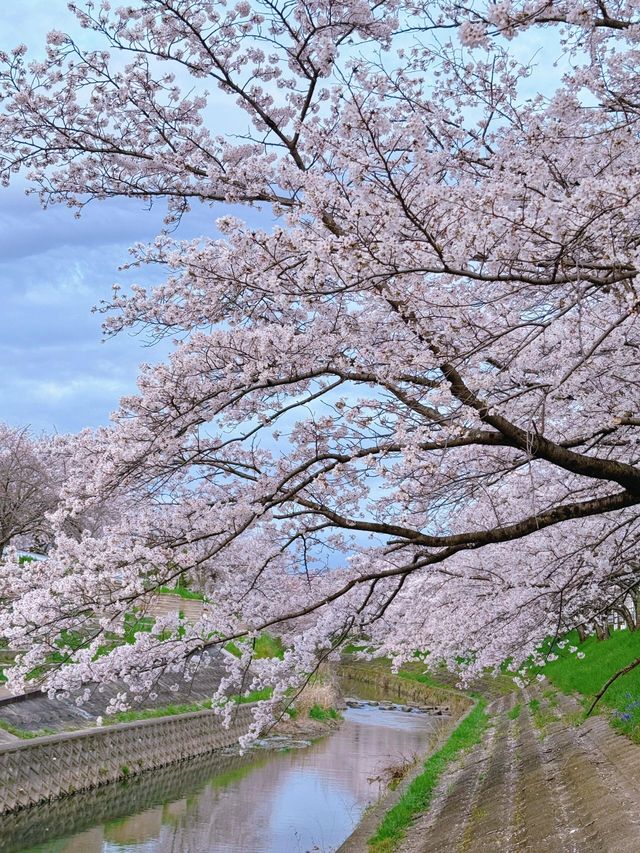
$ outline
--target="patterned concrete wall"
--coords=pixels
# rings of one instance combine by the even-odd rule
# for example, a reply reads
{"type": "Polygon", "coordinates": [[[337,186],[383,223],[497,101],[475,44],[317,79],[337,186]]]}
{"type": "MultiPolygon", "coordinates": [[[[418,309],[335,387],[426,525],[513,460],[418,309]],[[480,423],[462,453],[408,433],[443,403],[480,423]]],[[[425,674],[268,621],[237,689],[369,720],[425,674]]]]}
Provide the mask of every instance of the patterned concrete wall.
{"type": "Polygon", "coordinates": [[[220,719],[211,710],[38,738],[3,747],[0,751],[0,814],[10,812],[160,767],[234,744],[247,730],[251,722],[251,705],[238,707],[231,728],[224,728],[220,719]]]}
{"type": "MultiPolygon", "coordinates": [[[[153,809],[159,804],[179,801],[186,791],[199,790],[219,774],[237,771],[256,760],[255,752],[249,750],[241,757],[236,750],[218,750],[207,754],[195,757],[118,782],[81,792],[71,796],[46,802],[0,816],[0,852],[5,853],[22,853],[38,845],[51,844],[52,839],[76,835],[94,826],[153,809]]],[[[76,853],[82,853],[82,847],[75,846],[76,853]]]]}

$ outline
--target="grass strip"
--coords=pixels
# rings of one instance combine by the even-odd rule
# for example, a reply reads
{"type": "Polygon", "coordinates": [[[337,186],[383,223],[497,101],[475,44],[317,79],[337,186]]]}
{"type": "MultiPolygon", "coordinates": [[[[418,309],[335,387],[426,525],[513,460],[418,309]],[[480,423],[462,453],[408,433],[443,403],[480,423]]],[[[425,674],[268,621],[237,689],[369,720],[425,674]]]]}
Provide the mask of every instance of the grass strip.
{"type": "Polygon", "coordinates": [[[319,721],[326,721],[331,720],[336,721],[341,719],[341,714],[334,708],[324,708],[316,703],[309,710],[308,714],[309,718],[319,721]]]}
{"type": "Polygon", "coordinates": [[[211,708],[211,700],[202,700],[204,701],[191,703],[170,705],[157,708],[132,710],[120,712],[104,718],[104,725],[133,722],[170,716],[191,713],[209,709],[211,708]]]}
{"type": "Polygon", "coordinates": [[[520,716],[522,708],[520,704],[516,703],[508,712],[507,715],[509,719],[514,720],[518,719],[520,716]]]}
{"type": "MultiPolygon", "coordinates": [[[[106,725],[144,720],[191,713],[212,709],[212,702],[209,698],[200,701],[186,704],[176,704],[149,709],[131,710],[117,713],[104,719],[106,725]]],[[[228,698],[238,704],[246,704],[269,699],[273,693],[271,688],[252,691],[246,695],[234,695],[228,698]]]]}
{"type": "MultiPolygon", "coordinates": [[[[283,659],[284,655],[285,649],[280,639],[265,632],[253,640],[253,656],[255,659],[272,658],[276,658],[283,659]]],[[[241,648],[243,641],[236,642],[230,641],[224,646],[225,650],[237,657],[241,656],[242,652],[241,648]]]]}
{"type": "MultiPolygon", "coordinates": [[[[640,655],[640,632],[630,632],[626,629],[613,632],[610,639],[600,640],[592,636],[580,644],[577,633],[568,634],[562,648],[556,645],[553,649],[556,659],[548,662],[542,671],[549,681],[565,694],[579,693],[586,707],[610,676],[621,669],[640,655]],[[580,651],[580,658],[576,657],[575,648],[580,651]]],[[[628,673],[614,682],[602,698],[601,705],[596,710],[608,710],[612,726],[632,739],[635,743],[640,743],[640,668],[628,673]]]]}
{"type": "Polygon", "coordinates": [[[465,751],[480,742],[489,718],[485,712],[486,703],[484,699],[479,699],[471,712],[462,721],[449,737],[442,747],[428,758],[424,765],[424,771],[413,780],[398,803],[386,813],[376,833],[368,842],[370,853],[391,853],[404,836],[407,828],[416,816],[428,808],[439,780],[447,766],[456,759],[465,751]]]}
{"type": "Polygon", "coordinates": [[[160,586],[157,590],[160,594],[177,596],[186,600],[191,600],[204,601],[205,597],[203,593],[182,587],[177,587],[173,588],[165,586],[160,586]]]}
{"type": "Polygon", "coordinates": [[[0,729],[1,729],[21,739],[31,739],[53,734],[56,734],[55,730],[49,728],[45,728],[34,731],[22,729],[12,725],[12,724],[3,720],[0,720],[0,729]]]}

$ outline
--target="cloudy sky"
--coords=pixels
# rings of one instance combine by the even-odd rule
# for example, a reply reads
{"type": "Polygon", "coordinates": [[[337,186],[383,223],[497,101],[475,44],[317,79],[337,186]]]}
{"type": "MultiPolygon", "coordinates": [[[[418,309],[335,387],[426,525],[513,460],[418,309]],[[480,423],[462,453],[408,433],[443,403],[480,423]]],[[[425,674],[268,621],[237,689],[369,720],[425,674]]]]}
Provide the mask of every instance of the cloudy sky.
{"type": "MultiPolygon", "coordinates": [[[[43,212],[36,198],[24,195],[24,185],[17,183],[9,189],[0,189],[0,288],[2,312],[0,330],[0,419],[13,424],[29,424],[36,430],[72,431],[106,422],[122,394],[134,390],[137,363],[154,360],[163,354],[157,349],[149,349],[141,338],[125,334],[103,342],[100,315],[92,314],[92,306],[109,297],[112,283],[142,280],[138,272],[135,279],[120,273],[117,267],[128,259],[127,248],[136,241],[152,239],[161,227],[163,208],[150,211],[138,202],[114,201],[92,204],[78,221],[71,210],[58,205],[43,212]]],[[[41,52],[46,32],[55,28],[75,33],[74,20],[66,8],[66,0],[23,0],[19,3],[0,5],[0,49],[9,49],[24,41],[35,55],[41,52]]],[[[193,213],[178,235],[185,236],[213,232],[216,212],[204,208],[193,213]]],[[[81,33],[85,44],[88,34],[81,33]]]]}

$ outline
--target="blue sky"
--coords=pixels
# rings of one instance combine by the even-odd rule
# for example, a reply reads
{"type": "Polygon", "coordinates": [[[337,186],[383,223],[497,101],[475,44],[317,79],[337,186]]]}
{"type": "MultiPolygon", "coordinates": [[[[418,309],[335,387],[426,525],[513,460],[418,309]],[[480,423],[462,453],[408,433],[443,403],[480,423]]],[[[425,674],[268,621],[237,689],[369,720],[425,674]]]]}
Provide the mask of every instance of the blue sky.
{"type": "MultiPolygon", "coordinates": [[[[148,348],[140,337],[124,334],[103,342],[100,316],[92,313],[92,306],[109,297],[112,283],[132,281],[117,270],[128,258],[127,248],[137,241],[152,239],[160,229],[164,210],[161,205],[150,211],[140,202],[119,200],[90,204],[79,221],[67,207],[55,206],[43,212],[36,198],[24,196],[24,184],[17,182],[10,188],[0,190],[0,287],[2,311],[0,323],[0,419],[16,425],[29,424],[35,430],[69,432],[106,422],[121,396],[134,390],[138,363],[162,357],[162,350],[148,348]]],[[[0,49],[9,49],[21,42],[26,42],[34,56],[41,55],[46,33],[55,28],[74,33],[78,32],[65,0],[23,0],[15,4],[2,4],[0,11],[0,49]]],[[[220,212],[201,207],[193,212],[178,234],[186,237],[201,233],[214,233],[214,219],[220,212]]],[[[139,271],[134,280],[145,282],[139,271]]],[[[85,45],[89,34],[81,31],[85,45]]]]}

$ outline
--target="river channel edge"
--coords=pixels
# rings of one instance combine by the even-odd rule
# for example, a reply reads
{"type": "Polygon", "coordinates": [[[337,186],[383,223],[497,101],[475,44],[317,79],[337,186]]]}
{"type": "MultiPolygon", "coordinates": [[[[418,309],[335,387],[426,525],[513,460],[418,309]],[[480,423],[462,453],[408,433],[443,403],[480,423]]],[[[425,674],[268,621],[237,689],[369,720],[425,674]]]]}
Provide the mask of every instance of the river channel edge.
{"type": "MultiPolygon", "coordinates": [[[[0,819],[19,817],[21,823],[28,819],[32,807],[50,803],[136,776],[220,751],[234,744],[251,723],[251,704],[240,706],[230,728],[212,724],[213,711],[205,711],[55,734],[0,746],[0,819]]],[[[438,717],[440,724],[435,739],[431,741],[428,752],[417,761],[394,789],[390,788],[366,810],[354,830],[338,849],[340,853],[365,853],[368,848],[367,842],[386,811],[395,805],[411,782],[422,771],[425,758],[439,748],[474,706],[473,700],[457,691],[406,680],[362,663],[348,663],[337,666],[338,679],[373,687],[387,698],[391,697],[410,706],[445,709],[448,715],[438,717]]]]}

